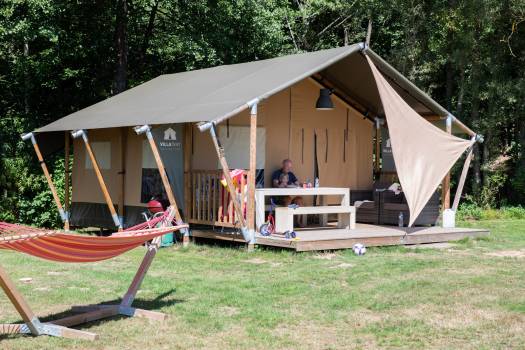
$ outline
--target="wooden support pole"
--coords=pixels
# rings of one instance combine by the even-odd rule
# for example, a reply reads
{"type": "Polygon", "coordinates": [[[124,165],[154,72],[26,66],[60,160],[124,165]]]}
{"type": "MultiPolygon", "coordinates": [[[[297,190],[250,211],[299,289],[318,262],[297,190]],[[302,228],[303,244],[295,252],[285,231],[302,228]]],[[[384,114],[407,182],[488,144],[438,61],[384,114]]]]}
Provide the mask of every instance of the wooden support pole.
{"type": "Polygon", "coordinates": [[[191,123],[187,123],[183,126],[185,127],[184,134],[184,148],[183,146],[184,154],[184,204],[185,202],[184,211],[184,217],[187,222],[191,216],[191,198],[192,194],[191,189],[191,176],[192,162],[193,126],[191,123]]]}
{"type": "Polygon", "coordinates": [[[465,182],[466,178],[470,165],[471,162],[473,158],[473,146],[471,146],[469,151],[466,157],[465,161],[456,191],[453,204],[452,206],[452,210],[457,211],[461,197],[465,182]]]}
{"type": "MultiPolygon", "coordinates": [[[[120,306],[125,307],[131,307],[131,303],[132,304],[145,276],[146,275],[157,252],[160,247],[161,241],[161,237],[156,237],[148,247],[148,249],[139,268],[136,273],[126,293],[122,299],[120,306]]],[[[178,210],[174,207],[169,207],[169,213],[167,217],[162,224],[162,226],[171,225],[173,218],[177,216],[178,210]]]]}
{"type": "Polygon", "coordinates": [[[61,218],[64,223],[68,222],[66,223],[69,228],[69,222],[68,224],[69,219],[64,210],[58,195],[58,193],[54,184],[51,177],[46,164],[44,161],[42,154],[36,140],[34,133],[23,134],[22,137],[23,140],[31,140],[38,160],[40,164],[50,189],[61,218]]]}
{"type": "MultiPolygon", "coordinates": [[[[166,170],[165,168],[156,143],[152,134],[149,125],[145,125],[140,127],[135,128],[135,133],[140,134],[145,133],[147,138],[159,171],[162,182],[170,203],[170,205],[174,211],[175,220],[179,226],[183,223],[170,182],[169,181],[166,170]]],[[[185,228],[180,230],[183,235],[183,243],[186,244],[189,242],[189,231],[185,228]]]]}
{"type": "MultiPolygon", "coordinates": [[[[161,179],[169,201],[171,206],[178,212],[178,208],[177,206],[175,197],[164,166],[163,162],[161,158],[160,153],[152,135],[151,131],[147,131],[146,134],[149,144],[159,171],[161,179]]],[[[175,218],[178,220],[181,218],[175,218]]]]}
{"type": "Polygon", "coordinates": [[[250,131],[249,162],[248,185],[247,212],[247,221],[248,229],[255,233],[255,196],[256,174],[256,156],[257,146],[256,142],[257,132],[257,103],[254,103],[251,108],[250,117],[250,131]]]}
{"type": "MultiPolygon", "coordinates": [[[[450,207],[450,201],[451,195],[450,191],[451,179],[451,175],[450,171],[449,171],[443,180],[442,185],[442,210],[449,209],[450,207]]],[[[446,132],[450,134],[452,133],[452,116],[448,116],[446,120],[446,132]]]]}
{"type": "Polygon", "coordinates": [[[19,292],[5,270],[0,265],[0,285],[9,299],[24,321],[30,330],[32,334],[37,335],[41,334],[36,323],[40,323],[39,322],[35,315],[23,297],[19,292]]]}
{"type": "Polygon", "coordinates": [[[53,321],[52,324],[65,327],[70,327],[82,324],[99,320],[105,318],[111,317],[119,314],[118,310],[119,306],[115,305],[110,308],[102,308],[84,313],[76,315],[69,316],[53,321]]]}
{"type": "Polygon", "coordinates": [[[111,214],[113,220],[115,224],[118,228],[118,231],[122,231],[123,228],[119,218],[115,209],[115,207],[108,190],[101,172],[97,161],[88,139],[87,135],[87,131],[83,130],[78,130],[71,133],[74,138],[82,137],[86,148],[87,153],[91,161],[97,178],[104,197],[111,214]]]}
{"type": "Polygon", "coordinates": [[[0,285],[15,308],[22,318],[25,324],[0,325],[0,334],[13,333],[30,333],[35,336],[42,335],[48,335],[76,339],[95,340],[99,337],[93,333],[67,328],[56,324],[50,323],[42,324],[33,312],[23,297],[18,291],[4,269],[0,265],[0,285]]]}
{"type": "Polygon", "coordinates": [[[70,212],[70,197],[69,199],[70,191],[70,134],[66,130],[65,135],[65,145],[64,164],[65,168],[64,179],[64,201],[65,213],[67,220],[64,221],[64,230],[69,231],[70,229],[69,219],[70,215],[69,210],[70,212]]]}
{"type": "Polygon", "coordinates": [[[125,214],[126,188],[126,170],[127,144],[128,128],[122,127],[120,130],[120,146],[121,150],[120,159],[120,169],[118,173],[119,175],[120,190],[118,202],[120,220],[123,224],[126,213],[125,214]]]}
{"type": "Polygon", "coordinates": [[[223,175],[227,185],[227,189],[231,196],[235,212],[240,224],[243,235],[247,243],[253,241],[253,237],[248,231],[248,230],[241,207],[241,202],[240,204],[239,198],[230,175],[230,170],[224,155],[224,151],[217,137],[216,132],[215,123],[209,129],[212,140],[217,153],[218,158],[223,172],[223,175]]]}
{"type": "Polygon", "coordinates": [[[381,132],[381,123],[380,119],[376,117],[375,124],[375,132],[376,130],[375,137],[375,173],[378,178],[376,179],[379,179],[380,169],[380,152],[381,132]]]}

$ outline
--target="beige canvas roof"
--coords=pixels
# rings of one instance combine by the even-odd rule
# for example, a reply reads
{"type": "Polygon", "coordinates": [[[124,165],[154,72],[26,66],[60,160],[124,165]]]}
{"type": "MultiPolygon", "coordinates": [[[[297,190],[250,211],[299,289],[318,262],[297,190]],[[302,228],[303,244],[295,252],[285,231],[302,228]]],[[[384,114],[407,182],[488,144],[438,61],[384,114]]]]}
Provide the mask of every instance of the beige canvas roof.
{"type": "MultiPolygon", "coordinates": [[[[143,84],[62,118],[35,131],[41,132],[119,127],[149,124],[220,121],[230,117],[248,107],[248,103],[256,99],[262,100],[314,74],[319,73],[373,113],[382,115],[383,111],[379,95],[370,70],[367,66],[366,60],[360,52],[363,48],[363,43],[349,46],[246,63],[220,66],[212,68],[166,75],[162,75],[143,84]]],[[[420,114],[446,115],[447,111],[394,70],[368,48],[367,53],[371,56],[399,94],[420,114]]]]}

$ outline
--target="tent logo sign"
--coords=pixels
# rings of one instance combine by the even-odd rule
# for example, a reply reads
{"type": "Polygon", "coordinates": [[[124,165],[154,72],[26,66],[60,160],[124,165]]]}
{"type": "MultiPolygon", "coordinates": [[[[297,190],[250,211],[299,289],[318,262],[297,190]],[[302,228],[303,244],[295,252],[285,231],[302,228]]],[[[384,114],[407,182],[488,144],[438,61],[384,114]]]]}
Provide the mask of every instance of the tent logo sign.
{"type": "Polygon", "coordinates": [[[182,143],[177,141],[177,132],[171,127],[170,127],[164,130],[163,141],[158,142],[162,150],[176,150],[181,149],[182,143]]]}
{"type": "Polygon", "coordinates": [[[164,131],[164,140],[167,141],[176,141],[177,139],[176,131],[170,127],[164,131]]]}

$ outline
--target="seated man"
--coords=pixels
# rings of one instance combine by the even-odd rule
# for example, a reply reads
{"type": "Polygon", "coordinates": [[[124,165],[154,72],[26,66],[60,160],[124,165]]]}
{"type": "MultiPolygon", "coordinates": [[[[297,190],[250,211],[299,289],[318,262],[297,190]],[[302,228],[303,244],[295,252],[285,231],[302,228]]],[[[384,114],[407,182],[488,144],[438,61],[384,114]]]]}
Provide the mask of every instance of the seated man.
{"type": "MultiPolygon", "coordinates": [[[[293,165],[290,159],[283,160],[281,169],[276,170],[272,175],[272,186],[275,188],[297,188],[301,186],[301,185],[294,173],[292,171],[292,167],[293,165]]],[[[303,201],[302,197],[279,196],[273,198],[274,203],[277,205],[287,206],[293,203],[299,206],[303,206],[303,201]]],[[[301,215],[298,219],[298,225],[302,227],[306,226],[306,215],[301,215]]]]}

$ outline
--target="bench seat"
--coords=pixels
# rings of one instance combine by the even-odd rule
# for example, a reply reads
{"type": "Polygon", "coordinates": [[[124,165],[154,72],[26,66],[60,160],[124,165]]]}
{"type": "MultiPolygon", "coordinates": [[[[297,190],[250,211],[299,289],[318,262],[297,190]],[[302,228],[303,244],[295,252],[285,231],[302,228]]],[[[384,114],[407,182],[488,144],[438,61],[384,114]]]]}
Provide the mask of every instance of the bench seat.
{"type": "Polygon", "coordinates": [[[285,207],[279,207],[275,208],[275,231],[279,233],[283,233],[287,231],[294,231],[294,215],[299,215],[316,214],[320,215],[327,214],[338,214],[338,228],[351,229],[355,229],[355,206],[302,206],[297,208],[285,207]]]}

